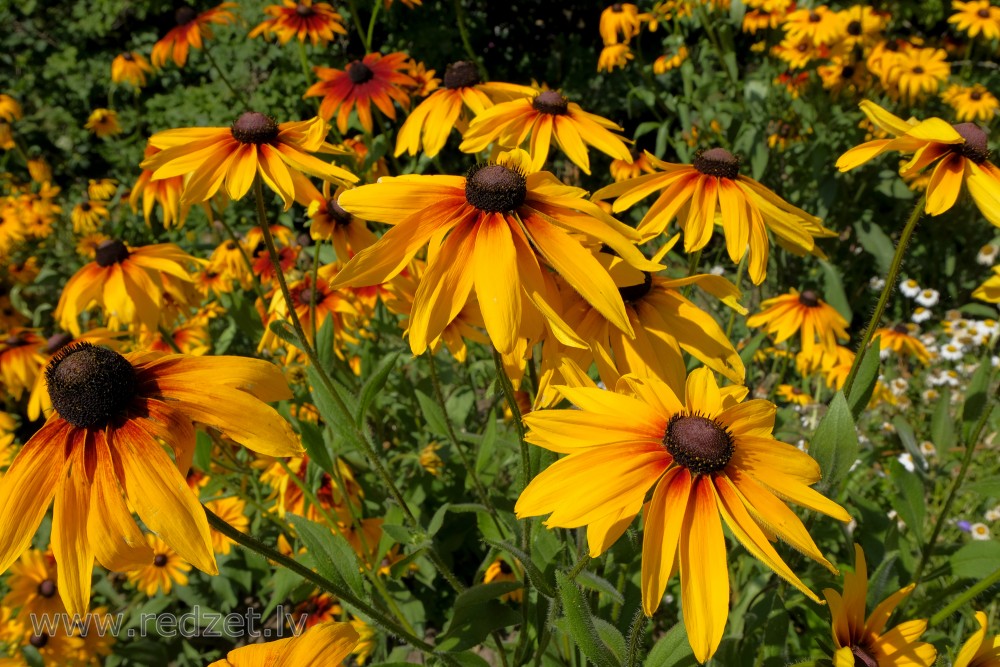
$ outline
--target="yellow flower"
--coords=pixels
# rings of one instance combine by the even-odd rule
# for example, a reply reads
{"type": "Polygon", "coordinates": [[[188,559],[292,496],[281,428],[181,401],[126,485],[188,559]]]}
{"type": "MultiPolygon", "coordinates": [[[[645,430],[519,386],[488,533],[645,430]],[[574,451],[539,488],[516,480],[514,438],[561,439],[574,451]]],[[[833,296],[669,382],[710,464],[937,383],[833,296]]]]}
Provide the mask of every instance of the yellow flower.
{"type": "Polygon", "coordinates": [[[955,110],[957,119],[964,122],[979,121],[988,123],[995,117],[1000,106],[1000,101],[981,84],[974,84],[970,86],[963,86],[956,84],[951,86],[941,94],[941,98],[955,110]]]}
{"type": "Polygon", "coordinates": [[[831,306],[820,298],[814,290],[806,290],[801,293],[792,288],[789,293],[768,299],[761,303],[762,312],[756,314],[747,319],[747,326],[751,328],[766,326],[768,333],[774,335],[774,342],[778,344],[788,339],[796,333],[801,332],[801,349],[807,356],[812,354],[814,348],[817,344],[827,351],[833,351],[837,346],[837,340],[847,341],[849,337],[847,330],[848,322],[831,306]]]}
{"type": "Polygon", "coordinates": [[[144,56],[134,51],[119,54],[113,61],[111,67],[112,81],[116,83],[128,83],[138,88],[146,85],[146,73],[152,73],[153,69],[144,56]]]}
{"type": "Polygon", "coordinates": [[[967,32],[970,37],[974,38],[981,34],[984,40],[995,39],[1000,36],[1000,7],[995,6],[988,0],[972,0],[965,2],[958,0],[952,0],[951,7],[957,12],[948,18],[948,22],[956,25],[957,29],[967,32]]]}
{"type": "Polygon", "coordinates": [[[237,17],[229,10],[238,6],[233,2],[224,2],[217,7],[198,13],[188,5],[182,5],[175,13],[176,26],[154,44],[151,54],[151,60],[154,67],[161,68],[165,65],[168,59],[172,59],[179,68],[185,66],[190,46],[201,49],[204,40],[213,37],[209,24],[225,24],[234,22],[237,17]]]}
{"type": "Polygon", "coordinates": [[[252,644],[230,651],[225,659],[213,662],[207,667],[302,667],[306,665],[339,665],[352,651],[358,643],[359,635],[352,623],[331,622],[316,624],[300,636],[259,644],[252,644]]]}
{"type": "Polygon", "coordinates": [[[186,586],[188,582],[187,574],[191,569],[191,565],[186,562],[160,538],[151,534],[145,534],[146,541],[151,553],[147,564],[143,567],[126,572],[129,581],[135,585],[138,590],[150,598],[161,591],[165,594],[169,594],[174,584],[181,586],[186,586]]]}
{"type": "Polygon", "coordinates": [[[342,23],[342,18],[329,3],[322,2],[314,3],[310,0],[282,0],[283,5],[268,5],[263,12],[273,17],[264,21],[251,31],[250,38],[263,34],[267,36],[276,35],[281,44],[285,44],[294,37],[304,43],[307,37],[314,46],[324,46],[335,37],[335,32],[346,36],[347,32],[342,23]]]}
{"type": "Polygon", "coordinates": [[[610,73],[615,67],[624,69],[629,60],[633,60],[634,56],[627,44],[611,44],[603,48],[599,56],[597,71],[600,72],[605,71],[610,73]]]}
{"type": "Polygon", "coordinates": [[[110,109],[99,108],[94,110],[90,115],[84,127],[91,131],[99,138],[103,138],[119,134],[122,130],[119,124],[118,119],[117,112],[110,109]]]}
{"type": "Polygon", "coordinates": [[[933,667],[938,653],[931,644],[917,641],[928,625],[926,620],[905,621],[886,632],[885,625],[896,608],[912,591],[915,585],[911,584],[884,599],[865,619],[868,578],[865,556],[860,546],[855,543],[855,569],[853,573],[845,573],[843,595],[830,588],[823,591],[830,609],[835,651],[832,657],[834,667],[933,667]]]}
{"type": "Polygon", "coordinates": [[[962,647],[952,667],[1000,667],[1000,635],[987,638],[988,622],[987,614],[978,610],[974,615],[981,628],[972,634],[962,647]]]}
{"type": "Polygon", "coordinates": [[[534,478],[518,499],[515,509],[518,518],[550,514],[545,526],[571,528],[587,526],[591,557],[599,556],[625,532],[652,492],[645,511],[641,579],[643,609],[649,617],[658,609],[670,576],[680,571],[683,616],[690,644],[699,663],[709,660],[721,641],[729,611],[730,588],[722,521],[749,552],[813,600],[819,600],[783,561],[770,542],[777,536],[835,573],[837,569],[824,558],[800,520],[784,502],[790,501],[846,522],[851,519],[844,509],[809,487],[820,479],[819,465],[805,453],[772,438],[776,406],[764,400],[743,401],[748,389],[738,386],[719,388],[710,370],[701,367],[691,373],[681,393],[656,379],[624,376],[613,393],[593,387],[559,388],[565,397],[581,409],[534,411],[523,419],[530,430],[526,440],[551,451],[568,454],[534,478]]]}
{"type": "Polygon", "coordinates": [[[905,121],[868,100],[863,100],[860,105],[862,110],[876,127],[892,135],[893,139],[877,139],[851,149],[842,155],[836,163],[838,169],[843,172],[854,168],[888,151],[895,151],[914,154],[899,172],[904,178],[916,175],[936,162],[927,186],[925,211],[931,215],[939,215],[950,209],[956,202],[963,182],[968,186],[969,192],[982,214],[994,225],[1000,226],[1000,170],[987,160],[989,154],[986,132],[970,122],[953,126],[938,118],[905,121]]]}

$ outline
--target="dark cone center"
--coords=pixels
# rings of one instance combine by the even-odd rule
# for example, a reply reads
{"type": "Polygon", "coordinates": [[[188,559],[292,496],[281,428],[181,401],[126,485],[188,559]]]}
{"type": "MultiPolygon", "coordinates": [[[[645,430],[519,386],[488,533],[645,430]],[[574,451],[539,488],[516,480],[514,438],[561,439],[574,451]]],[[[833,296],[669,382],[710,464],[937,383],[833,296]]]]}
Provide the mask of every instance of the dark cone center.
{"type": "Polygon", "coordinates": [[[108,267],[114,264],[122,262],[130,256],[130,252],[122,241],[115,239],[101,242],[95,250],[95,261],[101,267],[108,267]]]}
{"type": "Polygon", "coordinates": [[[819,304],[819,298],[816,292],[812,290],[806,290],[799,294],[799,303],[810,308],[817,307],[819,304]]]}
{"type": "Polygon", "coordinates": [[[245,144],[262,144],[274,141],[279,133],[278,125],[273,118],[265,114],[253,111],[249,111],[242,114],[233,124],[231,128],[231,134],[239,142],[245,144]]]}
{"type": "Polygon", "coordinates": [[[328,215],[334,222],[337,227],[343,227],[348,225],[353,221],[353,216],[340,206],[336,200],[331,198],[332,199],[327,200],[327,211],[328,215]]]}
{"type": "Polygon", "coordinates": [[[861,21],[853,20],[849,22],[847,28],[847,32],[852,36],[858,36],[862,34],[862,26],[861,21]]]}
{"type": "Polygon", "coordinates": [[[539,112],[554,115],[563,115],[567,113],[569,100],[557,92],[552,90],[543,92],[536,96],[532,102],[533,108],[539,112]]]}
{"type": "Polygon", "coordinates": [[[649,272],[643,272],[643,282],[637,284],[624,287],[619,287],[618,290],[624,302],[629,303],[634,303],[639,301],[643,298],[650,292],[652,285],[652,274],[649,272]]]}
{"type": "Polygon", "coordinates": [[[185,25],[194,20],[197,16],[196,12],[192,7],[185,5],[177,9],[175,13],[175,18],[177,25],[185,25]]]}
{"type": "Polygon", "coordinates": [[[879,667],[877,660],[868,650],[861,646],[855,645],[851,645],[851,651],[855,659],[855,664],[862,667],[879,667]]]}
{"type": "Polygon", "coordinates": [[[163,554],[156,554],[154,558],[153,564],[157,567],[163,567],[167,564],[168,560],[167,556],[163,554]]]}
{"type": "Polygon", "coordinates": [[[988,139],[986,132],[977,125],[973,123],[963,123],[952,126],[963,137],[964,143],[956,147],[957,151],[965,157],[979,164],[981,164],[989,158],[988,139]]]}
{"type": "Polygon", "coordinates": [[[466,180],[466,198],[468,203],[483,211],[490,212],[506,212],[515,210],[523,204],[527,195],[526,179],[523,173],[498,164],[484,163],[473,167],[468,174],[466,180]]]}
{"type": "Polygon", "coordinates": [[[346,69],[349,78],[353,84],[358,85],[365,83],[374,78],[374,72],[366,65],[360,61],[356,60],[348,65],[346,69]]]}
{"type": "Polygon", "coordinates": [[[470,87],[480,83],[480,79],[478,71],[476,67],[473,63],[466,61],[458,61],[447,65],[443,79],[443,86],[449,89],[456,89],[470,87]]]}
{"type": "Polygon", "coordinates": [[[736,179],[739,173],[740,159],[724,148],[713,148],[697,153],[692,166],[700,172],[704,174],[723,178],[736,179]]]}
{"type": "Polygon", "coordinates": [[[662,443],[677,463],[697,474],[709,474],[724,469],[734,453],[732,437],[726,429],[715,421],[704,417],[676,414],[670,420],[662,443]]]}
{"type": "Polygon", "coordinates": [[[45,371],[48,390],[54,408],[62,418],[76,427],[85,428],[103,425],[128,407],[136,393],[137,379],[134,367],[121,355],[109,349],[85,343],[80,343],[61,349],[49,363],[45,371]]]}
{"type": "Polygon", "coordinates": [[[315,10],[310,6],[299,3],[296,6],[295,10],[297,15],[303,18],[307,18],[313,15],[315,10]]]}
{"type": "Polygon", "coordinates": [[[45,579],[39,583],[36,590],[39,595],[45,598],[52,598],[56,593],[56,585],[54,581],[50,579],[45,579]]]}

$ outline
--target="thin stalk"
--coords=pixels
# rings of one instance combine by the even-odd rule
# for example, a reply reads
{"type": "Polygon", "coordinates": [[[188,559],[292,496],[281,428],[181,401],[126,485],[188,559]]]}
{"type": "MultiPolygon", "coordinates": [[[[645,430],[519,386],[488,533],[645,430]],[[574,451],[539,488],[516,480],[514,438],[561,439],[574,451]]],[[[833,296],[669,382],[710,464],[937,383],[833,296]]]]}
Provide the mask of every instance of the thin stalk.
{"type": "Polygon", "coordinates": [[[860,365],[861,360],[884,314],[890,295],[894,289],[909,240],[923,211],[926,198],[926,194],[919,199],[902,232],[889,268],[882,291],[871,318],[866,329],[843,387],[844,395],[849,395],[860,365]]]}
{"type": "Polygon", "coordinates": [[[233,86],[224,73],[222,69],[212,55],[207,42],[205,41],[203,50],[208,60],[215,70],[219,78],[228,89],[235,99],[241,103],[245,108],[249,108],[248,102],[233,86]]]}

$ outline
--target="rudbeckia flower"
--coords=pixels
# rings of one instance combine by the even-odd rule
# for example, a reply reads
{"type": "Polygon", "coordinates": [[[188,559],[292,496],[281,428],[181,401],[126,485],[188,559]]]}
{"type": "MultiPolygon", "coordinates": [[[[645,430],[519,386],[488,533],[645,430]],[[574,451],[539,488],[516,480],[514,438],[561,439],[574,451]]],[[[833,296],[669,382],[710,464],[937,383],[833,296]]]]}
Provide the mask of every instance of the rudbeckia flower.
{"type": "Polygon", "coordinates": [[[776,406],[764,400],[743,401],[748,389],[738,386],[718,387],[710,369],[700,368],[692,372],[681,392],[655,379],[624,375],[614,392],[591,387],[560,387],[561,393],[580,409],[533,411],[523,419],[529,429],[528,442],[551,451],[568,454],[534,478],[517,501],[515,511],[519,518],[549,514],[545,526],[571,528],[586,526],[591,557],[600,556],[626,531],[650,495],[644,518],[641,585],[643,610],[649,617],[658,609],[670,576],[680,571],[683,618],[696,660],[706,662],[718,648],[728,617],[730,594],[723,520],[737,540],[752,554],[814,601],[819,600],[783,561],[770,542],[777,536],[835,573],[837,569],[824,558],[801,521],[784,502],[790,501],[846,522],[851,519],[844,509],[809,487],[821,479],[818,464],[803,451],[772,439],[776,406]]]}
{"type": "Polygon", "coordinates": [[[986,133],[977,125],[970,123],[951,125],[939,118],[905,121],[868,100],[859,103],[862,110],[876,127],[895,138],[870,141],[849,150],[838,159],[836,166],[842,172],[852,169],[888,151],[910,152],[914,155],[899,171],[904,178],[916,175],[935,164],[927,186],[925,212],[936,217],[956,204],[963,181],[968,186],[969,192],[982,214],[994,225],[1000,226],[1000,170],[988,161],[989,153],[986,133]]]}
{"type": "Polygon", "coordinates": [[[358,643],[360,638],[352,623],[330,622],[316,624],[299,636],[260,644],[254,644],[235,649],[229,652],[226,658],[212,663],[207,667],[299,667],[303,665],[340,665],[358,643]]]}
{"type": "Polygon", "coordinates": [[[85,124],[85,128],[91,131],[99,138],[103,138],[120,134],[122,130],[119,124],[118,119],[117,112],[110,109],[101,108],[93,110],[85,124]]]}
{"type": "Polygon", "coordinates": [[[768,299],[761,303],[761,311],[747,319],[747,326],[751,328],[765,326],[768,333],[774,336],[774,342],[778,344],[801,332],[801,349],[807,356],[812,354],[814,347],[818,345],[829,351],[833,351],[837,346],[839,340],[845,341],[849,339],[847,331],[848,322],[834,308],[824,301],[812,290],[806,290],[800,293],[792,288],[789,293],[768,299]]]}
{"type": "Polygon", "coordinates": [[[632,157],[624,139],[609,130],[622,131],[621,127],[609,120],[587,112],[555,90],[547,90],[536,95],[498,104],[478,114],[464,134],[460,150],[469,153],[477,153],[484,150],[494,141],[503,149],[518,148],[524,141],[529,141],[528,151],[532,159],[532,169],[537,171],[544,168],[553,138],[566,156],[587,174],[591,173],[587,144],[614,158],[629,161],[632,157]]]}
{"type": "Polygon", "coordinates": [[[162,68],[171,57],[178,67],[185,66],[190,46],[201,50],[204,39],[211,38],[212,34],[209,24],[227,24],[235,21],[235,16],[230,10],[238,6],[233,2],[224,2],[214,8],[198,13],[188,5],[181,6],[175,13],[176,26],[154,44],[151,54],[151,60],[154,67],[162,68]]]}
{"type": "Polygon", "coordinates": [[[972,0],[965,2],[958,0],[952,0],[951,7],[957,12],[948,18],[948,22],[955,25],[958,29],[966,32],[970,37],[974,38],[981,34],[984,40],[990,40],[1000,37],[1000,7],[995,6],[988,0],[972,0]]]}
{"type": "Polygon", "coordinates": [[[152,597],[161,591],[165,594],[169,594],[175,584],[179,586],[186,586],[188,582],[187,574],[191,569],[191,565],[185,561],[165,542],[155,535],[145,534],[146,541],[151,553],[148,563],[143,567],[131,570],[126,573],[128,579],[136,588],[147,596],[152,597]]]}
{"type": "Polygon", "coordinates": [[[319,108],[320,117],[328,121],[337,113],[337,127],[342,134],[347,132],[350,113],[355,108],[360,124],[366,132],[371,133],[373,129],[371,107],[373,103],[388,119],[395,120],[396,116],[393,100],[405,108],[409,106],[409,96],[403,87],[416,85],[415,81],[402,71],[407,67],[408,55],[398,52],[385,55],[378,53],[368,53],[363,59],[350,62],[343,70],[318,66],[313,68],[320,81],[312,85],[303,97],[323,96],[319,108]]]}
{"type": "Polygon", "coordinates": [[[314,46],[324,46],[335,37],[334,33],[348,34],[342,23],[342,18],[329,3],[322,2],[314,3],[310,0],[283,0],[283,5],[268,5],[263,12],[273,17],[264,21],[251,31],[250,38],[263,34],[267,36],[276,35],[281,44],[285,44],[294,37],[304,43],[307,37],[314,46]]]}
{"type": "Polygon", "coordinates": [[[886,624],[895,609],[914,589],[913,583],[891,595],[879,604],[866,619],[866,600],[868,593],[868,575],[864,553],[859,545],[855,544],[855,568],[853,573],[845,573],[843,595],[830,588],[823,591],[832,615],[834,648],[833,667],[933,667],[938,653],[931,644],[917,641],[928,625],[926,620],[915,620],[903,622],[886,632],[886,624]]]}
{"type": "Polygon", "coordinates": [[[646,260],[630,241],[635,233],[584,198],[585,191],[564,185],[549,172],[528,173],[529,157],[524,151],[500,154],[497,163],[483,163],[471,168],[467,176],[399,176],[344,192],[338,201],[345,210],[364,219],[395,225],[375,244],[359,252],[336,277],[333,287],[373,285],[383,283],[401,272],[425,244],[432,243],[427,268],[416,295],[408,334],[413,354],[421,354],[466,305],[474,286],[489,336],[499,351],[508,354],[517,344],[525,298],[546,317],[558,337],[581,344],[544,299],[543,261],[550,266],[614,325],[633,335],[622,300],[610,275],[567,231],[571,231],[596,244],[605,243],[637,269],[656,271],[661,267],[646,260]]]}
{"type": "Polygon", "coordinates": [[[278,368],[264,361],[233,357],[193,357],[136,352],[123,356],[107,348],[82,343],[63,348],[44,370],[54,411],[39,431],[27,441],[0,482],[0,505],[6,509],[0,520],[0,573],[6,570],[29,545],[51,502],[55,499],[51,541],[58,567],[58,590],[71,614],[87,612],[94,558],[109,569],[125,571],[152,561],[152,555],[123,498],[123,493],[145,524],[195,567],[212,574],[217,572],[208,523],[202,508],[184,480],[195,450],[195,422],[215,429],[256,452],[275,457],[295,455],[302,450],[292,429],[273,408],[263,403],[292,397],[278,368]],[[173,460],[163,449],[161,442],[173,448],[173,460]]]}
{"type": "MultiPolygon", "coordinates": [[[[182,226],[186,218],[190,205],[181,205],[181,195],[184,185],[184,176],[177,176],[154,180],[152,170],[144,169],[139,178],[130,190],[129,199],[133,212],[137,212],[140,198],[142,199],[142,207],[145,221],[147,225],[151,225],[150,216],[154,207],[158,202],[162,210],[161,223],[165,229],[182,226]]],[[[144,160],[149,158],[158,153],[160,149],[148,144],[144,153],[144,160]]]]}
{"type": "Polygon", "coordinates": [[[638,232],[644,241],[662,234],[674,216],[684,233],[684,251],[690,253],[700,250],[708,244],[716,224],[716,216],[720,211],[729,257],[736,263],[749,252],[749,275],[755,284],[760,284],[765,277],[769,252],[767,230],[772,231],[785,249],[800,255],[809,253],[822,256],[815,243],[815,238],[836,236],[835,232],[823,227],[820,219],[784,201],[760,183],[739,174],[740,160],[726,149],[715,148],[697,153],[692,165],[666,163],[647,153],[648,160],[660,171],[610,185],[597,191],[592,198],[598,200],[616,197],[612,210],[616,213],[627,209],[653,193],[663,191],[639,223],[638,232]]]}
{"type": "Polygon", "coordinates": [[[144,56],[134,51],[122,53],[115,57],[111,66],[111,75],[113,83],[128,83],[138,88],[146,85],[146,73],[152,73],[153,69],[144,56]]]}
{"type": "Polygon", "coordinates": [[[980,628],[972,634],[962,647],[952,667],[1000,667],[1000,635],[987,637],[988,625],[988,617],[984,612],[976,611],[975,616],[980,628]]]}
{"type": "Polygon", "coordinates": [[[328,129],[325,121],[319,118],[278,124],[272,117],[250,110],[240,115],[230,128],[219,127],[174,129],[157,133],[149,138],[149,145],[162,150],[145,158],[140,166],[153,172],[152,180],[168,179],[191,173],[183,191],[181,203],[197,203],[211,198],[223,184],[229,197],[234,200],[241,199],[249,191],[255,176],[259,174],[265,183],[282,197],[286,211],[294,201],[308,201],[308,194],[317,190],[302,173],[326,180],[353,183],[358,178],[341,167],[323,161],[310,154],[317,152],[333,153],[337,150],[325,141],[328,129]]]}

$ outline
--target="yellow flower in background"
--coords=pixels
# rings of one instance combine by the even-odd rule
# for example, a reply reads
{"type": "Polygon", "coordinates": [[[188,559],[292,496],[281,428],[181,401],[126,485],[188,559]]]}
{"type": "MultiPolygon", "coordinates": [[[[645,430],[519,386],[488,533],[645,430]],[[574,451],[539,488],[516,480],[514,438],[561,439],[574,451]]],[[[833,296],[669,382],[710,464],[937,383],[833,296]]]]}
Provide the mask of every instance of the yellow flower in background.
{"type": "Polygon", "coordinates": [[[235,22],[236,17],[230,10],[238,6],[233,2],[224,2],[216,7],[199,13],[188,5],[183,5],[175,11],[176,26],[154,44],[151,54],[152,65],[157,68],[162,68],[171,58],[179,68],[186,64],[190,46],[201,50],[204,40],[213,37],[210,24],[225,24],[235,22]]]}
{"type": "Polygon", "coordinates": [[[602,11],[599,21],[599,31],[605,46],[621,43],[628,43],[631,39],[639,34],[641,27],[641,18],[636,5],[631,3],[615,3],[602,11]]]}
{"type": "Polygon", "coordinates": [[[783,248],[799,255],[810,254],[824,256],[815,243],[816,238],[837,236],[834,232],[822,226],[821,220],[786,202],[758,182],[739,174],[740,160],[722,147],[697,152],[692,165],[666,163],[647,153],[648,158],[658,172],[607,186],[595,192],[592,198],[596,200],[616,198],[612,210],[616,213],[626,210],[651,194],[662,192],[641,220],[637,230],[644,241],[660,236],[675,217],[684,234],[685,253],[697,252],[708,244],[716,227],[716,217],[720,212],[729,256],[735,263],[748,253],[749,275],[756,285],[765,278],[769,251],[767,231],[774,232],[783,248]]]}
{"type": "Polygon", "coordinates": [[[863,100],[860,104],[862,110],[875,126],[895,138],[873,140],[851,149],[838,158],[836,165],[841,172],[848,171],[888,151],[910,152],[914,155],[900,170],[900,175],[905,178],[914,176],[934,165],[926,191],[925,213],[938,216],[954,206],[964,182],[981,213],[994,225],[1000,226],[1000,170],[988,161],[989,153],[986,133],[979,127],[971,123],[951,125],[939,118],[905,121],[868,100],[863,100]]]}
{"type": "Polygon", "coordinates": [[[113,83],[128,83],[138,88],[146,85],[146,75],[154,70],[144,56],[135,51],[120,53],[112,62],[111,69],[111,75],[113,83]]]}
{"type": "Polygon", "coordinates": [[[983,611],[976,611],[975,616],[980,628],[972,634],[962,647],[952,667],[1000,667],[1000,635],[987,637],[988,625],[988,617],[983,611]]]}
{"type": "Polygon", "coordinates": [[[1000,36],[1000,7],[991,4],[990,0],[972,0],[965,2],[958,0],[952,0],[951,7],[956,13],[948,18],[948,22],[955,25],[957,29],[966,32],[970,37],[975,38],[981,34],[984,40],[995,39],[1000,36]]]}
{"type": "Polygon", "coordinates": [[[495,142],[502,149],[515,149],[527,141],[533,171],[542,170],[547,160],[553,139],[567,157],[587,174],[591,173],[587,144],[614,158],[624,160],[632,160],[626,140],[610,131],[622,131],[622,127],[607,119],[585,111],[578,105],[552,89],[536,95],[498,104],[477,115],[463,136],[460,151],[476,154],[495,142]]]}
{"type": "Polygon", "coordinates": [[[347,132],[351,110],[356,110],[360,126],[369,133],[373,131],[372,103],[387,117],[392,120],[397,119],[393,100],[406,109],[409,105],[409,96],[403,86],[413,87],[417,83],[405,72],[409,56],[401,51],[388,54],[369,53],[361,60],[354,60],[347,64],[343,70],[316,66],[312,69],[320,80],[307,90],[303,97],[322,96],[318,114],[328,122],[336,112],[338,130],[343,134],[347,132]]]}
{"type": "Polygon", "coordinates": [[[161,591],[169,595],[174,585],[186,586],[188,582],[187,574],[191,569],[191,565],[185,561],[165,542],[155,535],[146,534],[145,538],[151,553],[151,558],[145,566],[126,572],[128,579],[136,588],[147,596],[152,597],[161,591]]]}
{"type": "Polygon", "coordinates": [[[933,667],[938,654],[931,644],[917,641],[928,625],[926,619],[902,622],[887,632],[886,625],[895,608],[913,591],[915,585],[906,586],[881,602],[866,619],[866,600],[868,592],[868,573],[864,554],[860,546],[855,544],[855,568],[853,573],[845,573],[843,595],[832,589],[822,591],[830,608],[835,652],[833,658],[834,667],[933,667]]]}
{"type": "Polygon", "coordinates": [[[335,37],[335,33],[344,35],[348,34],[342,23],[343,19],[330,4],[323,2],[314,3],[310,0],[283,0],[282,5],[270,5],[264,8],[265,14],[274,17],[264,21],[249,33],[250,38],[263,34],[267,36],[276,35],[281,44],[287,44],[293,37],[304,43],[308,38],[314,46],[324,46],[335,37]]]}
{"type": "Polygon", "coordinates": [[[988,123],[995,117],[1000,106],[1000,101],[981,84],[974,84],[970,86],[963,86],[956,84],[941,92],[941,98],[955,110],[957,119],[965,122],[978,121],[988,123]]]}
{"type": "Polygon", "coordinates": [[[100,108],[93,111],[85,124],[85,128],[91,131],[99,138],[104,138],[120,134],[122,130],[118,121],[117,111],[109,109],[100,108]]]}
{"type": "Polygon", "coordinates": [[[272,117],[250,110],[240,115],[230,128],[184,128],[159,132],[149,138],[149,144],[161,150],[145,158],[140,167],[152,171],[152,180],[168,179],[190,174],[182,193],[181,202],[190,204],[209,200],[224,183],[226,194],[235,201],[246,195],[257,175],[283,199],[286,211],[295,200],[306,204],[319,194],[303,173],[325,180],[352,183],[358,180],[356,176],[341,167],[323,161],[310,154],[317,152],[335,153],[339,151],[326,142],[328,127],[321,118],[278,124],[272,117]]]}
{"type": "Polygon", "coordinates": [[[527,442],[566,455],[535,477],[517,500],[515,511],[519,518],[549,514],[546,527],[586,527],[592,558],[601,555],[626,531],[652,492],[644,518],[641,588],[644,612],[652,617],[674,572],[680,572],[683,616],[690,644],[698,662],[708,661],[720,643],[729,613],[730,591],[723,520],[740,543],[772,570],[816,602],[819,598],[789,569],[770,542],[777,536],[834,572],[838,570],[823,557],[801,521],[784,502],[793,502],[845,522],[851,519],[844,509],[809,487],[820,480],[819,464],[802,451],[773,439],[775,405],[763,400],[743,401],[748,389],[737,385],[719,388],[710,369],[693,370],[681,392],[653,378],[623,377],[614,392],[591,387],[560,387],[562,394],[580,409],[534,411],[523,419],[529,430],[527,442]]]}
{"type": "Polygon", "coordinates": [[[821,346],[827,351],[832,351],[838,346],[837,340],[845,341],[850,338],[847,330],[848,322],[830,305],[821,299],[814,290],[805,290],[800,293],[793,288],[788,293],[763,301],[760,306],[762,310],[747,319],[747,327],[754,328],[764,326],[769,334],[773,335],[775,344],[783,342],[797,333],[801,334],[801,350],[807,355],[811,355],[815,346],[821,346]]]}
{"type": "Polygon", "coordinates": [[[599,56],[597,67],[598,72],[610,72],[615,68],[624,68],[630,61],[634,59],[634,55],[627,44],[611,44],[603,48],[599,56]]]}
{"type": "Polygon", "coordinates": [[[354,649],[360,638],[352,623],[331,622],[316,624],[300,636],[269,642],[249,645],[230,651],[224,659],[213,662],[207,667],[304,667],[308,665],[339,665],[354,649]]]}
{"type": "Polygon", "coordinates": [[[292,397],[279,369],[266,361],[235,357],[193,357],[136,352],[123,356],[107,348],[81,343],[62,348],[45,369],[47,385],[54,410],[44,425],[27,441],[0,482],[0,505],[7,509],[0,519],[0,573],[6,570],[29,545],[50,504],[54,503],[51,544],[58,566],[57,589],[70,613],[84,613],[88,607],[94,558],[110,570],[127,571],[151,562],[152,553],[131,515],[129,504],[148,527],[195,567],[214,575],[217,571],[207,519],[184,479],[195,452],[195,422],[215,429],[244,446],[267,456],[290,456],[302,452],[296,436],[284,419],[267,403],[292,397]],[[174,458],[169,457],[161,442],[173,449],[174,458]]]}

